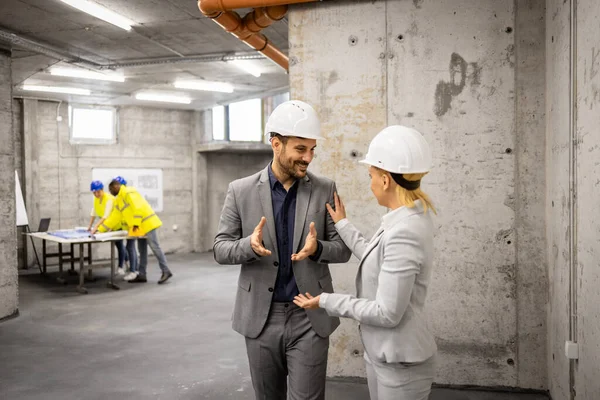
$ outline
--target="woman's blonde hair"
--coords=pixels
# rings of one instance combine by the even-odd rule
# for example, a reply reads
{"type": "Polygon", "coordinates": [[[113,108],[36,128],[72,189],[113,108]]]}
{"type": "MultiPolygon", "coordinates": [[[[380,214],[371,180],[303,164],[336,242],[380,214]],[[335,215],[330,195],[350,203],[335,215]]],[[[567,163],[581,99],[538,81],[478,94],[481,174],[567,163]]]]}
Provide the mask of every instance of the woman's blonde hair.
{"type": "MultiPolygon", "coordinates": [[[[422,202],[425,213],[430,208],[436,215],[437,213],[429,197],[420,187],[415,190],[408,190],[397,184],[396,190],[397,196],[400,203],[410,208],[415,207],[415,201],[419,200],[422,202]]],[[[402,174],[403,178],[409,181],[419,181],[428,173],[418,173],[416,174],[402,174]]],[[[392,174],[387,171],[374,167],[383,174],[392,174]]]]}

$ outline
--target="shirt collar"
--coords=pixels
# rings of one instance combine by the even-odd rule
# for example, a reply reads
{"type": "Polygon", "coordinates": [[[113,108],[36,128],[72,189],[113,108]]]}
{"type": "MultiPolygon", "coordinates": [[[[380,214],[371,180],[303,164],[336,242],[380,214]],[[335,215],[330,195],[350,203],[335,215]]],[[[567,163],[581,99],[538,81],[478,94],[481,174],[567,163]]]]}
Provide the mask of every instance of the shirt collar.
{"type": "Polygon", "coordinates": [[[268,173],[270,185],[271,189],[274,189],[276,183],[278,183],[278,181],[273,172],[271,164],[269,164],[268,169],[268,173]]]}
{"type": "MultiPolygon", "coordinates": [[[[272,190],[276,187],[274,186],[279,183],[283,188],[283,186],[278,180],[275,176],[272,170],[272,163],[270,163],[268,167],[268,174],[269,178],[270,186],[272,190]]],[[[291,189],[297,186],[296,184],[298,180],[296,178],[296,180],[292,185],[290,188],[291,189]]]]}
{"type": "Polygon", "coordinates": [[[415,206],[411,208],[404,206],[398,208],[389,212],[382,217],[382,227],[385,229],[389,229],[392,227],[402,219],[410,215],[411,215],[423,212],[423,206],[420,200],[415,200],[415,206]]]}

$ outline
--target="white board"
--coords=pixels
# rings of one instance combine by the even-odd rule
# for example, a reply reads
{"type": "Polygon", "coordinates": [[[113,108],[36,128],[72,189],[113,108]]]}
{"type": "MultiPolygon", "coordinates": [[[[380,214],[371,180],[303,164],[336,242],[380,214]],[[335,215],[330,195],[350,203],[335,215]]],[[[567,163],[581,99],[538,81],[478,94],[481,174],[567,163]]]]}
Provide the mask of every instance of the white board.
{"type": "Polygon", "coordinates": [[[111,168],[92,168],[92,180],[98,180],[103,182],[106,191],[108,191],[108,185],[114,176],[121,175],[127,182],[127,186],[134,186],[145,198],[152,207],[155,212],[159,212],[163,211],[163,178],[162,169],[157,169],[111,168]]]}
{"type": "Polygon", "coordinates": [[[15,187],[16,209],[16,225],[17,227],[21,226],[25,226],[29,225],[28,220],[26,209],[25,207],[22,193],[18,174],[15,169],[15,187]]]}

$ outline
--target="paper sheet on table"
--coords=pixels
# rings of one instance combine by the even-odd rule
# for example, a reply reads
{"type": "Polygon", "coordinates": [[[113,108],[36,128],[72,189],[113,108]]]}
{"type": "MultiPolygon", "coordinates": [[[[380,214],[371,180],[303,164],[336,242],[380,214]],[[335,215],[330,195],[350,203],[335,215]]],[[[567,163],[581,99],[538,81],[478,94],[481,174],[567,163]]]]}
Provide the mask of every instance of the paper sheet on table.
{"type": "Polygon", "coordinates": [[[120,230],[118,231],[114,231],[103,233],[97,233],[92,237],[95,239],[99,240],[103,240],[113,238],[117,238],[122,237],[124,238],[128,236],[128,232],[124,230],[120,230]]]}

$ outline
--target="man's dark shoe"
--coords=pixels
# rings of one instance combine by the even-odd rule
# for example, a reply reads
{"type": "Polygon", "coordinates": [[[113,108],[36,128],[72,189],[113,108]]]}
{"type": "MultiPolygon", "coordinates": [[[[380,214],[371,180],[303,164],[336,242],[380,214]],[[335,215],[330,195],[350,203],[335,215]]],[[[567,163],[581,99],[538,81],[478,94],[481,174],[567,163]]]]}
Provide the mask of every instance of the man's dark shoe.
{"type": "Polygon", "coordinates": [[[159,281],[158,280],[158,284],[162,284],[164,283],[174,275],[169,271],[170,272],[164,273],[163,273],[159,281]]]}
{"type": "Polygon", "coordinates": [[[147,279],[145,275],[137,275],[137,277],[133,279],[128,281],[130,283],[146,283],[147,281],[147,279]]]}

